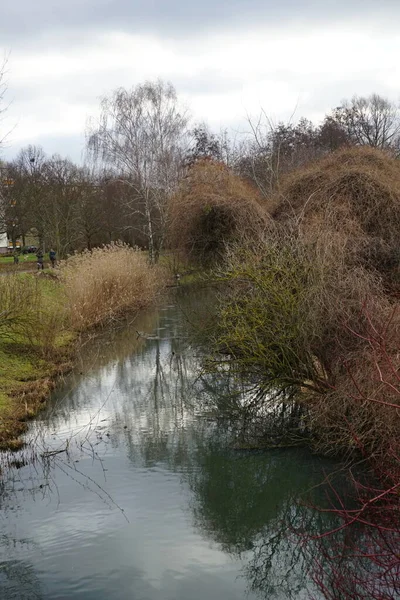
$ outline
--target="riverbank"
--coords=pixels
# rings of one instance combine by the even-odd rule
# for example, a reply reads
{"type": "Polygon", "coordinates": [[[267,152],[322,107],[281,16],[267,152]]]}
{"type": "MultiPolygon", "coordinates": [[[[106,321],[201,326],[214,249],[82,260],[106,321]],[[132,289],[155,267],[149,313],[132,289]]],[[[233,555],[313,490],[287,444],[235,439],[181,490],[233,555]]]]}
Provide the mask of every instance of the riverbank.
{"type": "Polygon", "coordinates": [[[65,327],[64,291],[61,283],[56,279],[41,275],[37,276],[25,273],[9,275],[2,280],[0,294],[3,300],[0,327],[0,448],[18,448],[21,444],[20,435],[26,430],[26,421],[38,412],[55,384],[56,379],[72,367],[71,359],[77,336],[75,332],[65,327]]]}
{"type": "Polygon", "coordinates": [[[55,273],[14,273],[0,279],[0,403],[0,448],[18,449],[22,444],[21,436],[27,428],[27,422],[44,406],[51,391],[61,376],[73,368],[77,347],[89,333],[132,312],[136,312],[152,304],[167,282],[165,271],[159,267],[149,268],[146,257],[134,250],[121,246],[115,246],[72,257],[55,273]]]}

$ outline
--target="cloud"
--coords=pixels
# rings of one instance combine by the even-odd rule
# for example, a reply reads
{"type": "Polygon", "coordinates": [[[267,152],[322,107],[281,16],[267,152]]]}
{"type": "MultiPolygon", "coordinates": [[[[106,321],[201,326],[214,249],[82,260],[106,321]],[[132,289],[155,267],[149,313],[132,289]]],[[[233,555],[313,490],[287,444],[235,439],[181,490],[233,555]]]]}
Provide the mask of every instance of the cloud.
{"type": "Polygon", "coordinates": [[[7,43],[12,43],[19,38],[38,38],[45,32],[82,31],[89,35],[96,31],[118,30],[132,34],[136,33],[161,35],[165,37],[174,36],[181,38],[189,35],[232,28],[252,26],[261,22],[274,27],[290,22],[302,22],[309,25],[313,23],[342,22],[356,18],[363,20],[368,16],[375,21],[384,18],[394,25],[400,14],[400,8],[397,0],[384,0],[378,3],[374,0],[326,0],[322,3],[318,0],[282,0],[278,2],[274,0],[203,0],[203,2],[189,2],[182,0],[92,0],[69,0],[69,2],[55,2],[51,0],[41,0],[35,3],[23,0],[16,2],[6,2],[2,9],[2,18],[0,24],[0,37],[7,43]]]}
{"type": "Polygon", "coordinates": [[[288,118],[296,108],[296,115],[318,119],[343,99],[356,93],[366,95],[374,91],[396,100],[398,95],[400,34],[388,25],[400,15],[400,3],[389,0],[379,5],[369,0],[346,2],[325,2],[323,13],[318,2],[310,0],[303,3],[300,12],[298,0],[284,0],[281,4],[254,0],[195,4],[179,2],[96,2],[96,8],[91,0],[58,3],[56,12],[43,0],[35,6],[22,2],[7,3],[8,17],[1,22],[11,22],[10,32],[19,18],[20,25],[9,60],[9,98],[12,102],[7,114],[10,126],[16,125],[9,140],[8,156],[27,143],[46,144],[53,149],[59,139],[60,153],[78,143],[72,153],[74,157],[81,153],[87,117],[98,114],[99,97],[120,86],[129,88],[145,80],[164,79],[174,84],[182,101],[190,108],[194,121],[206,120],[214,128],[225,127],[246,128],[246,114],[257,114],[262,106],[274,120],[288,118]],[[386,29],[378,29],[384,21],[386,29]]]}

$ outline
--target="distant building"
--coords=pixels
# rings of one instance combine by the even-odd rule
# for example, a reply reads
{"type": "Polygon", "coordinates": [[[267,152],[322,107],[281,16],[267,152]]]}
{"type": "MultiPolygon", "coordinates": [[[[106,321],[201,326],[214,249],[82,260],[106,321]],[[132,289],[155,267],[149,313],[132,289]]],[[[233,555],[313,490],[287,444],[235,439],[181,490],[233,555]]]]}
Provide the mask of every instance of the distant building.
{"type": "Polygon", "coordinates": [[[6,233],[0,233],[0,254],[4,254],[8,252],[9,245],[8,242],[8,238],[6,233]]]}

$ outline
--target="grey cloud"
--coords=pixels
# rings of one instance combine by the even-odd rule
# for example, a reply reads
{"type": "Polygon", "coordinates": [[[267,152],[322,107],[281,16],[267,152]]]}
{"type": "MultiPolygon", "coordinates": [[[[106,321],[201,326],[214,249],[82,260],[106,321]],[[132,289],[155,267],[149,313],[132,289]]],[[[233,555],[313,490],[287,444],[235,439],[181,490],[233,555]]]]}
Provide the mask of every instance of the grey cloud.
{"type": "Polygon", "coordinates": [[[72,0],[65,2],[50,0],[40,0],[33,2],[26,0],[3,0],[2,13],[0,24],[0,38],[6,46],[12,47],[19,38],[28,39],[36,39],[45,34],[57,34],[63,31],[74,31],[88,36],[95,31],[115,29],[132,33],[152,33],[160,35],[182,37],[239,26],[264,24],[273,27],[301,22],[306,25],[312,22],[327,22],[348,20],[358,16],[361,20],[372,16],[377,19],[384,17],[388,24],[394,24],[400,16],[400,3],[396,0],[382,0],[379,4],[374,0],[305,0],[301,2],[297,0],[204,0],[200,2],[192,2],[185,0],[72,0]]]}

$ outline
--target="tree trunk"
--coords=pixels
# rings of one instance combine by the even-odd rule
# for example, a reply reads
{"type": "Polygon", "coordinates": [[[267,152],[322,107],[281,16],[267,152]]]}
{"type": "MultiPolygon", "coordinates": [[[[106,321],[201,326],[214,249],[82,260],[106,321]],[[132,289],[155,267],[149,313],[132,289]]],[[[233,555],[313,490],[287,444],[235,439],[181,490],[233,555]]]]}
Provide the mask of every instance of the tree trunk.
{"type": "Polygon", "coordinates": [[[149,199],[146,193],[145,206],[145,214],[147,223],[148,237],[148,242],[149,260],[151,265],[155,264],[155,255],[154,251],[155,251],[154,243],[153,226],[151,218],[151,213],[149,203],[149,199]]]}

